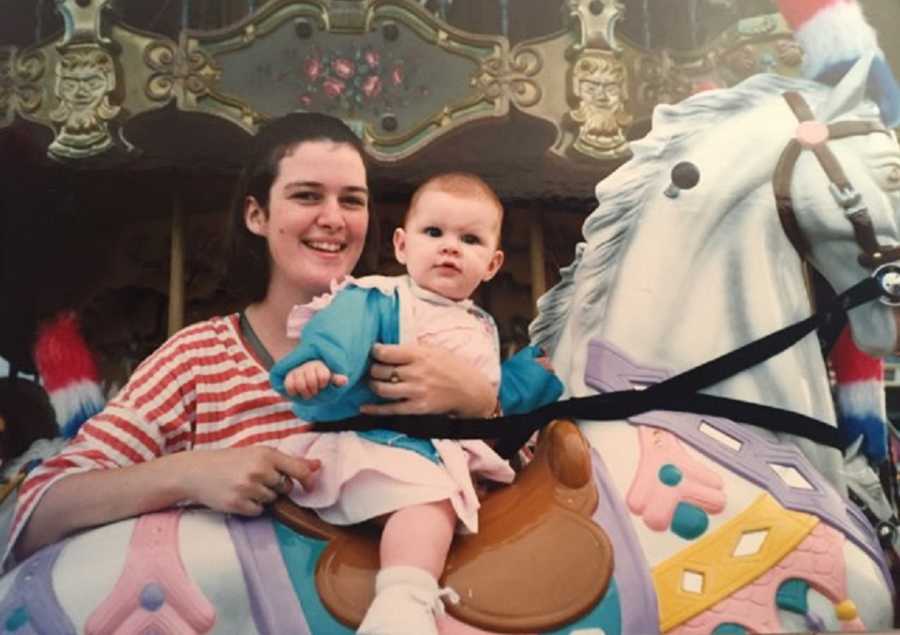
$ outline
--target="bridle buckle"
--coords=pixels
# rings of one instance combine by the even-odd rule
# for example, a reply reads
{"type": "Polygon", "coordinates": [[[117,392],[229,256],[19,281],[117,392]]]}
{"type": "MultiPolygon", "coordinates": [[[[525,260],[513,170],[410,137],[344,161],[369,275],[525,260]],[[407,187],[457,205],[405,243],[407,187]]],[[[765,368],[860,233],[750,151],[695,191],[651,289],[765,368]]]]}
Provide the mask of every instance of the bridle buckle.
{"type": "Polygon", "coordinates": [[[878,282],[882,291],[882,295],[878,299],[884,304],[895,307],[900,305],[900,263],[896,262],[886,263],[876,268],[872,275],[878,282]]]}
{"type": "Polygon", "coordinates": [[[833,182],[829,184],[829,189],[833,197],[838,204],[844,211],[845,215],[849,218],[851,218],[867,211],[866,206],[862,204],[862,195],[853,186],[849,184],[841,186],[833,182]]]}

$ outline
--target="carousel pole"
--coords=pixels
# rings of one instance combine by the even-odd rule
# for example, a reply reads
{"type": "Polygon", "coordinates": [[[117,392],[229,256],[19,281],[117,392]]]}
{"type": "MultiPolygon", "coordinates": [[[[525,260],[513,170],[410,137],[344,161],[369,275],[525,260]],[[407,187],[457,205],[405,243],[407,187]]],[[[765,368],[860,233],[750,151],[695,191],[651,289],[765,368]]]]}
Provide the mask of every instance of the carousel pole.
{"type": "Polygon", "coordinates": [[[537,301],[545,292],[547,287],[544,252],[544,240],[542,218],[542,213],[536,210],[530,213],[529,222],[529,236],[530,258],[532,299],[536,312],[537,301]]]}
{"type": "Polygon", "coordinates": [[[185,281],[184,226],[183,207],[180,193],[176,190],[173,202],[173,210],[171,230],[169,293],[168,320],[168,336],[172,335],[184,326],[185,299],[185,281]]]}

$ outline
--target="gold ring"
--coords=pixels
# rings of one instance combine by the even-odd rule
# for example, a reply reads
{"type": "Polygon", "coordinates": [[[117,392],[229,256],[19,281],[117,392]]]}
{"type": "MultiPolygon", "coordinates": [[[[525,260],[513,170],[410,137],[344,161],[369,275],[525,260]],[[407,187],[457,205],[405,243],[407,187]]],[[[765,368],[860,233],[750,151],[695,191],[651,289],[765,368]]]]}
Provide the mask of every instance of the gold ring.
{"type": "Polygon", "coordinates": [[[401,380],[395,368],[391,373],[389,377],[389,382],[393,384],[399,383],[401,380]]]}

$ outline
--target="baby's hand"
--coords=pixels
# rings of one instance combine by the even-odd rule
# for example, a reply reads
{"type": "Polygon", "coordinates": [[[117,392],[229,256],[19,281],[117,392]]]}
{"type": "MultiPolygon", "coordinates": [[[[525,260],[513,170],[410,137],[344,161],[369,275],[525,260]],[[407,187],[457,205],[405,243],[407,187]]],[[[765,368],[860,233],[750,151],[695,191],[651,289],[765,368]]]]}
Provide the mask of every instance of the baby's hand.
{"type": "Polygon", "coordinates": [[[315,396],[330,383],[336,386],[344,386],[348,380],[347,376],[340,374],[333,374],[325,364],[317,359],[305,363],[290,371],[285,378],[284,386],[288,395],[298,395],[303,399],[310,399],[315,396]]]}

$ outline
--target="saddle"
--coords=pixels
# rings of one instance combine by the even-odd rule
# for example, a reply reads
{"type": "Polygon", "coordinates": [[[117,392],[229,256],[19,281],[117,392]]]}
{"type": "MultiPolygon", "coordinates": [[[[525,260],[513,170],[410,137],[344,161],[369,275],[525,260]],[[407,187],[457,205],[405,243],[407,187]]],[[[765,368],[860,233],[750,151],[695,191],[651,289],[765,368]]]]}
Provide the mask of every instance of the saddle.
{"type": "MultiPolygon", "coordinates": [[[[551,423],[541,436],[533,459],[517,476],[515,483],[492,491],[483,499],[479,514],[479,533],[455,536],[440,584],[454,589],[462,599],[446,608],[453,617],[484,630],[503,632],[529,632],[553,630],[588,613],[605,594],[613,571],[613,551],[607,535],[590,519],[599,501],[593,478],[589,446],[573,422],[560,419],[551,423]]],[[[284,524],[302,534],[328,543],[316,566],[315,580],[322,603],[341,623],[357,628],[374,596],[374,579],[379,567],[379,530],[372,522],[346,527],[332,526],[283,496],[273,504],[274,515],[284,524]]]]}

